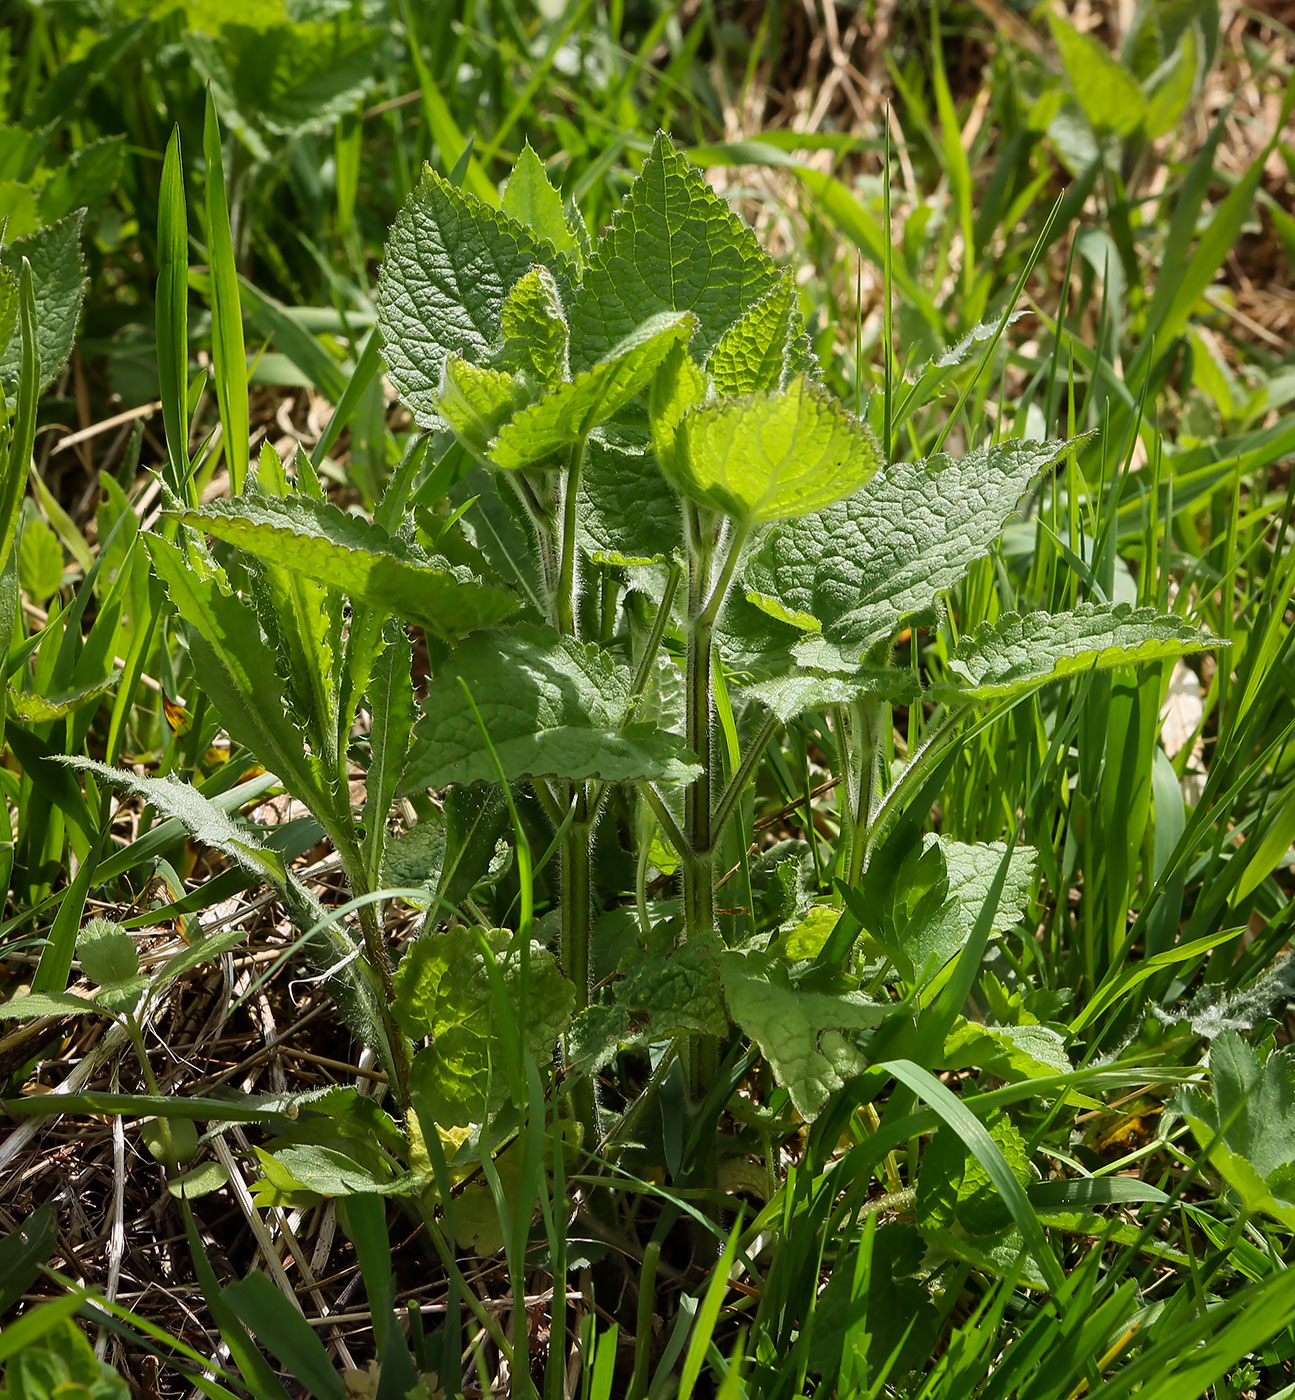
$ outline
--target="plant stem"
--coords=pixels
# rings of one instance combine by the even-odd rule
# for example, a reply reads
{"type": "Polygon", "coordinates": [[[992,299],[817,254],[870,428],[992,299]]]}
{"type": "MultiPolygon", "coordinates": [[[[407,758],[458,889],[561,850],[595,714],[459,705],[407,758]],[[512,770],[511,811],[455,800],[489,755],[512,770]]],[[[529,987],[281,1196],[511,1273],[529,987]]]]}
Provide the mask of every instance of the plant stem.
{"type": "Polygon", "coordinates": [[[850,704],[851,749],[849,761],[853,768],[852,792],[854,797],[849,865],[847,871],[847,884],[854,885],[861,878],[866,859],[877,790],[881,749],[881,731],[883,702],[874,696],[866,696],[850,704]]]}
{"type": "Polygon", "coordinates": [[[578,491],[586,444],[583,438],[573,444],[568,461],[564,491],[563,517],[560,547],[560,563],[554,602],[555,621],[558,631],[565,635],[572,636],[576,635],[575,590],[578,491]]]}
{"type": "Polygon", "coordinates": [[[769,743],[782,723],[771,710],[761,728],[750,741],[739,766],[726,787],[715,810],[712,823],[717,839],[722,836],[724,826],[741,798],[745,788],[769,743]]]}

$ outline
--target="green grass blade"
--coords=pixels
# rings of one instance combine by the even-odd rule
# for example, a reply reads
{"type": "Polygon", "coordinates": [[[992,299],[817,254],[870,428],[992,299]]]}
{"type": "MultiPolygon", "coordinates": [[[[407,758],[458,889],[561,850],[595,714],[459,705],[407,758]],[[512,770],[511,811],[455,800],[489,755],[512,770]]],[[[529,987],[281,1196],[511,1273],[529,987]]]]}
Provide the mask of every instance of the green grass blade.
{"type": "Polygon", "coordinates": [[[156,329],[158,365],[167,450],[167,484],[178,499],[195,502],[188,448],[188,347],[187,324],[188,294],[188,248],[187,217],[179,126],[174,127],[165,154],[159,199],[157,232],[159,269],[156,303],[156,329]]]}

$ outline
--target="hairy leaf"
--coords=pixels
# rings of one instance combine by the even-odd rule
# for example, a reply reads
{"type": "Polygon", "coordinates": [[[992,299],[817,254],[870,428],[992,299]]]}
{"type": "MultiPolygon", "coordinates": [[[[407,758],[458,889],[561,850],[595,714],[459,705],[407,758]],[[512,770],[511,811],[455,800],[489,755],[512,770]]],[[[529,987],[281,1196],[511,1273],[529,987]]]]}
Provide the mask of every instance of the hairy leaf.
{"type": "Polygon", "coordinates": [[[715,933],[698,935],[675,947],[673,925],[667,921],[654,927],[650,936],[627,954],[621,963],[622,981],[616,985],[617,1002],[630,1010],[648,1016],[653,1040],[681,1034],[726,1035],[729,1024],[718,974],[723,943],[715,933]]]}
{"type": "Polygon", "coordinates": [[[510,367],[527,375],[539,385],[550,387],[569,378],[569,332],[557,282],[548,268],[540,265],[531,269],[509,290],[501,315],[501,329],[503,338],[502,359],[510,367]]]}
{"type": "Polygon", "coordinates": [[[881,465],[880,451],[868,428],[844,409],[836,400],[801,376],[782,391],[756,393],[742,399],[721,401],[693,408],[682,417],[667,468],[685,494],[746,524],[757,524],[809,514],[858,489],[881,465]]]}
{"type": "MultiPolygon", "coordinates": [[[[36,304],[36,342],[39,353],[40,375],[37,391],[43,391],[56,377],[71,352],[81,306],[88,280],[78,241],[85,210],[79,210],[51,226],[43,228],[0,249],[0,266],[17,276],[25,256],[32,266],[36,304]]],[[[21,337],[13,333],[0,352],[0,387],[8,398],[14,395],[21,366],[21,337]]]]}
{"type": "Polygon", "coordinates": [[[849,703],[866,695],[880,696],[890,703],[905,704],[917,699],[921,692],[917,681],[910,671],[891,668],[861,666],[849,673],[822,673],[800,670],[752,685],[745,693],[766,705],[784,724],[807,710],[829,708],[836,705],[849,703]]]}
{"type": "Polygon", "coordinates": [[[508,591],[479,581],[469,570],[432,559],[388,534],[379,525],[303,496],[288,500],[243,497],[236,500],[216,500],[198,510],[178,512],[179,519],[284,568],[295,570],[338,591],[386,609],[449,641],[498,621],[515,609],[515,599],[508,591]]]}
{"type": "Polygon", "coordinates": [[[932,698],[954,703],[1023,694],[1050,681],[1078,673],[1182,656],[1225,644],[1178,616],[1162,615],[1149,608],[1135,610],[1130,604],[1080,603],[1072,612],[1054,615],[1040,612],[1023,615],[1009,613],[979,626],[974,633],[963,638],[949,662],[950,679],[931,688],[932,698]]]}
{"type": "MultiPolygon", "coordinates": [[[[598,424],[608,420],[646,387],[667,354],[694,334],[696,319],[687,313],[664,313],[646,320],[601,360],[569,382],[560,384],[507,422],[485,451],[492,464],[507,470],[540,465],[574,443],[583,441],[598,424]]],[[[565,465],[561,460],[547,464],[565,465]]]]}
{"type": "Polygon", "coordinates": [[[490,957],[508,994],[526,1048],[546,1064],[568,1024],[575,999],[574,986],[562,976],[551,953],[536,943],[529,948],[529,986],[526,1006],[520,1004],[521,949],[511,949],[509,932],[458,927],[443,932],[421,935],[409,948],[396,971],[396,1017],[412,1037],[430,1036],[432,1045],[416,1054],[410,1086],[421,1095],[439,1125],[456,1126],[486,1122],[507,1098],[507,1082],[498,1041],[504,1030],[497,1022],[486,959],[490,957]]]}
{"type": "Polygon", "coordinates": [[[792,343],[797,330],[795,311],[795,291],[790,272],[785,272],[777,285],[726,331],[708,359],[706,368],[711,376],[716,394],[722,397],[732,397],[781,388],[787,375],[792,343]]]}
{"type": "Polygon", "coordinates": [[[502,211],[577,263],[580,257],[579,245],[565,217],[561,196],[549,181],[543,164],[527,140],[505,185],[502,200],[502,211]]]}
{"type": "Polygon", "coordinates": [[[463,443],[477,456],[483,455],[489,442],[525,401],[524,387],[507,371],[476,365],[456,353],[449,356],[445,362],[438,404],[441,416],[463,443]]]}
{"type": "Polygon", "coordinates": [[[580,482],[578,516],[584,550],[596,561],[617,565],[645,565],[670,559],[683,554],[682,522],[678,499],[661,473],[653,453],[626,451],[593,437],[587,446],[585,463],[580,482]]]}
{"type": "Polygon", "coordinates": [[[84,973],[93,982],[104,988],[126,982],[136,977],[139,971],[139,961],[137,949],[129,932],[119,924],[105,918],[93,918],[81,929],[77,942],[78,956],[84,973]]]}
{"type": "Polygon", "coordinates": [[[765,955],[728,952],[722,956],[723,987],[733,1019],[755,1041],[772,1068],[778,1083],[787,1089],[798,1112],[808,1121],[816,1117],[831,1094],[866,1067],[863,1054],[842,1032],[873,1028],[885,1017],[889,1008],[869,1002],[859,992],[839,995],[800,990],[779,979],[780,969],[765,955]]]}
{"type": "Polygon", "coordinates": [[[538,263],[549,267],[562,283],[566,276],[554,247],[522,224],[455,187],[427,166],[421,179],[397,217],[384,254],[378,292],[378,313],[385,362],[398,393],[424,427],[439,423],[438,403],[442,370],[447,356],[457,353],[480,364],[498,341],[503,306],[510,289],[538,263]]]}
{"type": "Polygon", "coordinates": [[[572,310],[572,358],[575,369],[591,366],[650,316],[667,311],[693,311],[701,322],[693,352],[705,356],[731,324],[779,283],[778,271],[753,234],[665,135],[660,132],[632,187],[596,247],[572,310]]]}
{"type": "Polygon", "coordinates": [[[403,784],[406,789],[494,779],[497,775],[465,689],[471,695],[507,777],[540,776],[578,780],[596,777],[615,782],[646,779],[686,783],[698,773],[697,764],[676,740],[647,724],[629,722],[631,677],[597,646],[587,646],[544,627],[520,626],[474,636],[457,649],[430,686],[403,784]]]}
{"type": "Polygon", "coordinates": [[[878,641],[888,639],[909,618],[931,609],[940,593],[956,584],[971,564],[987,553],[1037,477],[1063,453],[1065,443],[1011,441],[982,448],[959,460],[941,454],[924,461],[892,464],[882,469],[857,493],[820,511],[776,527],[745,567],[750,598],[774,617],[834,637],[848,638],[855,657],[878,641]]]}

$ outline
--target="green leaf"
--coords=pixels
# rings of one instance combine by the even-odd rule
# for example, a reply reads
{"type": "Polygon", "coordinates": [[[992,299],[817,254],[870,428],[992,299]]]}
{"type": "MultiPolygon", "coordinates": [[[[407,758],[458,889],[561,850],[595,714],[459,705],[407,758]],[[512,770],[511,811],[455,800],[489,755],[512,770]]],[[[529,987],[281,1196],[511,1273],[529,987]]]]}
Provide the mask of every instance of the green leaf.
{"type": "MultiPolygon", "coordinates": [[[[1010,1225],[1011,1215],[989,1173],[952,1128],[942,1124],[922,1159],[918,1180],[916,1214],[920,1227],[947,1227],[955,1222],[972,1235],[993,1233],[1010,1225]]],[[[1004,1113],[996,1113],[983,1124],[1017,1182],[1024,1187],[1032,1178],[1028,1154],[1022,1134],[1004,1113]]]]}
{"type": "Polygon", "coordinates": [[[220,1162],[209,1160],[177,1176],[169,1176],[167,1182],[168,1193],[178,1200],[194,1200],[223,1188],[229,1181],[229,1170],[220,1162]]]}
{"type": "Polygon", "coordinates": [[[456,353],[481,364],[498,341],[503,307],[509,291],[536,264],[546,265],[557,275],[559,288],[566,279],[554,248],[522,224],[494,210],[478,198],[457,189],[427,166],[421,180],[399,213],[384,253],[378,292],[378,315],[387,366],[397,392],[423,426],[436,426],[442,371],[447,357],[456,353]]]}
{"type": "Polygon", "coordinates": [[[136,977],[139,971],[138,952],[130,933],[119,924],[104,918],[93,918],[81,929],[78,939],[78,954],[83,971],[90,980],[103,988],[126,982],[136,977]]]}
{"type": "Polygon", "coordinates": [[[199,510],[178,512],[179,519],[275,564],[303,574],[338,591],[394,613],[449,641],[498,621],[517,606],[511,592],[479,581],[469,570],[435,560],[390,535],[379,526],[327,503],[299,496],[290,500],[243,497],[238,500],[216,500],[199,510]]]}
{"type": "Polygon", "coordinates": [[[1145,113],[1144,126],[1147,139],[1155,140],[1173,130],[1182,119],[1188,104],[1197,90],[1198,68],[1198,44],[1195,27],[1189,25],[1183,33],[1178,47],[1164,72],[1150,92],[1145,113]]]}
{"type": "Polygon", "coordinates": [[[1135,610],[1130,604],[1081,603],[1070,613],[1003,614],[995,622],[983,622],[974,633],[963,638],[947,665],[951,678],[931,688],[930,697],[950,704],[1023,694],[1046,683],[1078,673],[1183,656],[1226,644],[1179,617],[1159,614],[1149,608],[1135,610]]]}
{"type": "Polygon", "coordinates": [[[102,1009],[91,1000],[69,993],[39,992],[29,992],[15,996],[0,1004],[0,1019],[31,1019],[43,1017],[89,1014],[103,1014],[102,1009]]]}
{"type": "Polygon", "coordinates": [[[702,371],[694,362],[685,346],[678,345],[663,361],[653,381],[649,403],[649,412],[653,449],[663,472],[672,479],[677,479],[681,471],[676,455],[676,446],[680,424],[685,414],[705,401],[707,392],[706,380],[702,371]]]}
{"type": "Polygon", "coordinates": [[[654,454],[622,450],[595,437],[588,442],[579,486],[578,517],[582,546],[595,562],[623,565],[646,565],[683,555],[682,522],[678,499],[661,472],[654,454]]]}
{"type": "Polygon", "coordinates": [[[120,673],[115,672],[100,682],[72,691],[66,691],[47,696],[10,690],[8,694],[8,709],[15,717],[27,724],[38,724],[65,717],[87,705],[93,705],[104,696],[114,691],[119,681],[120,673]]]}
{"type": "Polygon", "coordinates": [[[874,1028],[887,1015],[889,1007],[869,1002],[859,993],[832,994],[801,990],[786,983],[784,971],[771,959],[761,954],[742,954],[730,951],[721,956],[722,982],[732,1018],[755,1041],[772,1068],[778,1083],[788,1090],[796,1110],[807,1120],[814,1120],[832,1094],[864,1069],[866,1062],[862,1052],[841,1032],[874,1028]]]}
{"type": "Polygon", "coordinates": [[[521,949],[512,946],[509,932],[458,927],[439,933],[421,935],[409,948],[396,971],[396,1017],[412,1037],[431,1036],[431,1046],[415,1055],[410,1090],[422,1095],[437,1124],[448,1127],[485,1123],[506,1100],[508,1089],[500,1040],[504,1028],[498,1024],[486,960],[489,956],[511,1002],[516,1024],[523,1032],[524,1046],[542,1065],[551,1059],[554,1046],[567,1029],[575,999],[575,988],[562,975],[551,953],[538,944],[530,945],[527,1002],[521,1006],[521,949]]]}
{"type": "Polygon", "coordinates": [[[316,1400],[346,1400],[345,1386],[340,1371],[297,1306],[283,1295],[266,1274],[256,1271],[223,1289],[223,1297],[250,1332],[316,1400]]]}
{"type": "Polygon", "coordinates": [[[403,773],[414,721],[414,694],[411,680],[412,646],[403,627],[391,623],[387,629],[387,644],[375,666],[368,693],[372,720],[369,733],[370,761],[366,779],[366,800],[363,813],[364,835],[363,850],[366,867],[376,881],[380,881],[386,840],[386,822],[403,773]]]}
{"type": "Polygon", "coordinates": [[[62,585],[64,561],[62,547],[55,532],[39,517],[33,516],[24,522],[19,547],[19,584],[32,601],[42,607],[62,585]]]}
{"type": "Polygon", "coordinates": [[[1210,1161],[1241,1198],[1247,1211],[1261,1211],[1295,1229],[1295,1049],[1272,1050],[1263,1060],[1235,1031],[1225,1031],[1211,1044],[1209,1061],[1213,1099],[1194,1089],[1180,1093],[1173,1102],[1186,1119],[1202,1148],[1209,1149],[1210,1161]]]}
{"type": "Polygon", "coordinates": [[[815,512],[860,488],[881,466],[880,452],[870,430],[824,391],[801,376],[782,391],[761,393],[693,408],[681,418],[668,470],[686,495],[749,526],[815,512]]]}
{"type": "Polygon", "coordinates": [[[502,359],[506,364],[544,386],[553,386],[569,378],[569,331],[556,279],[543,265],[534,267],[513,286],[504,303],[501,318],[503,340],[502,359]]]}
{"type": "Polygon", "coordinates": [[[126,137],[119,135],[90,142],[73,152],[69,159],[52,170],[40,190],[39,199],[43,222],[52,223],[84,206],[94,207],[108,198],[119,184],[126,154],[126,137]]]}
{"type": "Polygon", "coordinates": [[[483,456],[489,443],[525,401],[524,387],[507,371],[475,365],[458,354],[451,354],[445,363],[438,405],[441,416],[463,443],[476,455],[483,456]]]}
{"type": "Polygon", "coordinates": [[[1093,127],[1100,131],[1110,131],[1121,137],[1127,137],[1137,130],[1146,112],[1146,99],[1134,75],[1119,62],[1096,37],[1080,32],[1059,14],[1048,12],[1047,19],[1063,63],[1084,113],[1093,127]]]}
{"type": "Polygon", "coordinates": [[[705,357],[728,327],[777,285],[780,274],[753,234],[664,134],[660,132],[634,183],[596,247],[572,310],[572,363],[579,370],[599,361],[647,318],[666,311],[693,311],[701,324],[692,350],[705,357]]]}
{"type": "Polygon", "coordinates": [[[690,314],[666,313],[648,319],[621,342],[605,358],[567,383],[558,385],[507,423],[485,451],[493,465],[508,470],[543,464],[566,447],[586,439],[593,429],[616,413],[647,386],[670,351],[687,340],[695,332],[696,320],[690,314]]]}
{"type": "MultiPolygon", "coordinates": [[[[30,261],[35,285],[37,345],[41,370],[36,391],[43,391],[54,379],[71,353],[81,306],[88,280],[78,241],[85,210],[79,210],[55,224],[9,244],[0,251],[0,266],[16,275],[20,273],[24,256],[30,261]]],[[[21,340],[13,336],[0,354],[0,386],[6,396],[13,397],[21,368],[21,340]]]]}
{"type": "Polygon", "coordinates": [[[789,270],[773,288],[724,333],[708,359],[706,367],[719,397],[734,397],[781,388],[788,375],[792,344],[798,329],[795,314],[795,289],[789,270]]]}
{"type": "Polygon", "coordinates": [[[549,181],[543,164],[527,140],[519,155],[503,191],[501,206],[504,213],[577,263],[580,258],[579,245],[565,218],[561,196],[549,181]]]}
{"type": "MultiPolygon", "coordinates": [[[[969,1021],[960,1017],[945,1042],[941,1065],[942,1069],[955,1070],[976,1067],[1008,1083],[1069,1073],[1073,1069],[1060,1034],[1049,1027],[1036,1024],[995,1026],[969,1021]]],[[[1065,1095],[1068,1102],[1093,1107],[1098,1105],[1086,1096],[1071,1091],[1065,1095]]]]}
{"type": "Polygon", "coordinates": [[[655,925],[650,935],[625,955],[620,964],[622,979],[615,987],[617,1000],[622,1006],[649,1018],[652,1039],[660,1040],[677,1035],[700,1034],[722,1037],[728,1033],[729,1023],[719,979],[720,961],[724,945],[715,933],[700,934],[675,946],[673,924],[665,922],[655,925]]]}
{"type": "Polygon", "coordinates": [[[785,724],[807,710],[818,710],[849,703],[867,695],[878,696],[893,704],[906,704],[918,699],[921,693],[919,684],[910,671],[893,668],[861,666],[849,673],[820,673],[800,670],[752,685],[744,693],[765,705],[785,724]]]}
{"type": "Polygon", "coordinates": [[[895,463],[883,468],[858,492],[827,508],[776,527],[745,567],[749,598],[772,616],[833,637],[848,638],[855,658],[878,641],[889,639],[907,620],[931,609],[942,592],[954,586],[972,563],[987,553],[1037,477],[1065,451],[1065,443],[1010,441],[981,448],[959,460],[942,454],[914,463],[895,463]]]}
{"type": "Polygon", "coordinates": [[[699,767],[678,741],[649,724],[626,722],[631,710],[631,676],[596,645],[584,645],[549,628],[528,625],[476,635],[459,647],[430,685],[405,776],[404,789],[495,779],[496,771],[464,687],[472,697],[507,777],[601,778],[614,783],[642,779],[684,784],[696,776],[699,767]]]}

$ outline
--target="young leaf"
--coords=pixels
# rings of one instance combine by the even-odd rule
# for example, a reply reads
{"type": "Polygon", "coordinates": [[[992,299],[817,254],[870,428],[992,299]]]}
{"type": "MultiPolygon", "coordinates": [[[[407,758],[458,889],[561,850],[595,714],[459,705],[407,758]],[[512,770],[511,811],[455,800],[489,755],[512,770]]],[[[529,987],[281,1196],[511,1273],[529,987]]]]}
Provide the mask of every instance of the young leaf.
{"type": "Polygon", "coordinates": [[[869,1002],[859,992],[838,995],[800,990],[779,979],[779,970],[768,956],[729,951],[722,955],[722,982],[732,1017],[759,1046],[780,1084],[787,1089],[798,1112],[807,1120],[815,1119],[832,1093],[865,1068],[865,1056],[841,1031],[869,1029],[879,1024],[890,1008],[869,1002]]]}
{"type": "Polygon", "coordinates": [[[515,598],[507,591],[481,582],[465,568],[448,566],[391,536],[379,526],[335,507],[299,496],[291,501],[269,498],[214,501],[198,510],[179,512],[179,519],[286,569],[295,570],[342,593],[386,609],[448,640],[497,622],[516,608],[515,598]]]}
{"type": "Polygon", "coordinates": [[[441,416],[463,443],[477,456],[483,456],[489,443],[525,401],[525,388],[507,371],[476,365],[457,354],[451,354],[445,362],[438,404],[441,416]]]}
{"type": "MultiPolygon", "coordinates": [[[[950,1127],[942,1125],[922,1160],[917,1189],[916,1213],[919,1226],[926,1228],[957,1223],[971,1234],[987,1234],[1007,1227],[1012,1218],[989,1173],[950,1127]]],[[[998,1112],[985,1121],[985,1127],[1017,1181],[1023,1186],[1033,1178],[1023,1135],[1005,1114],[998,1112]]]]}
{"type": "Polygon", "coordinates": [[[395,973],[397,1019],[412,1038],[432,1037],[432,1045],[415,1056],[410,1087],[421,1094],[438,1124],[449,1127],[486,1122],[507,1097],[507,1081],[498,1044],[499,1033],[486,960],[490,956],[509,996],[528,1049],[542,1065],[551,1059],[554,1045],[566,1030],[575,1001],[575,989],[559,970],[553,955],[537,943],[530,946],[527,1006],[520,1006],[521,949],[511,948],[508,931],[456,927],[440,933],[421,935],[409,948],[395,973]]]}
{"type": "Polygon", "coordinates": [[[378,314],[387,365],[393,385],[422,426],[436,426],[442,372],[447,356],[457,353],[480,364],[498,340],[502,310],[510,289],[538,263],[551,267],[561,288],[566,276],[552,247],[522,224],[452,186],[427,166],[420,181],[396,219],[383,258],[378,293],[378,314]]]}
{"type": "Polygon", "coordinates": [[[70,993],[60,993],[34,991],[12,997],[0,1004],[0,1020],[11,1019],[31,1019],[43,1017],[103,1013],[93,1000],[70,993]]]}
{"type": "Polygon", "coordinates": [[[506,423],[485,451],[493,465],[508,470],[547,464],[563,466],[564,462],[549,460],[566,448],[587,438],[594,427],[610,418],[647,386],[664,359],[677,346],[685,343],[696,329],[696,319],[688,313],[665,313],[647,319],[600,361],[568,382],[558,385],[506,423]]]}
{"type": "Polygon", "coordinates": [[[569,379],[569,332],[558,286],[551,272],[541,265],[533,268],[515,284],[506,298],[501,315],[503,341],[502,358],[505,363],[528,376],[539,385],[550,387],[569,379]]]}
{"type": "MultiPolygon", "coordinates": [[[[39,354],[39,376],[34,392],[42,392],[53,380],[71,353],[79,315],[88,280],[78,241],[85,210],[80,210],[52,225],[0,248],[0,267],[19,277],[24,257],[30,261],[35,292],[36,347],[39,354]]],[[[0,387],[8,398],[14,396],[22,366],[22,338],[12,333],[0,353],[0,387]]]]}
{"type": "Polygon", "coordinates": [[[459,647],[430,685],[404,779],[404,790],[493,779],[497,774],[466,692],[470,693],[507,777],[540,776],[577,780],[600,778],[614,782],[643,779],[682,783],[695,778],[699,767],[678,741],[649,724],[626,723],[631,704],[631,679],[599,646],[587,646],[545,627],[527,625],[473,636],[459,647]]]}
{"type": "Polygon", "coordinates": [[[119,924],[104,918],[91,919],[82,929],[78,939],[78,954],[83,971],[89,980],[102,987],[108,987],[134,979],[139,971],[138,952],[130,933],[119,924]]]}
{"type": "Polygon", "coordinates": [[[1074,88],[1081,107],[1094,128],[1124,137],[1131,135],[1142,122],[1146,109],[1146,99],[1136,79],[1098,38],[1081,32],[1059,15],[1049,12],[1047,18],[1064,66],[1074,88]]]}
{"type": "Polygon", "coordinates": [[[647,565],[683,555],[682,525],[678,499],[662,475],[654,454],[626,451],[595,438],[589,441],[579,487],[578,519],[582,547],[596,561],[617,565],[647,565]]]}
{"type": "Polygon", "coordinates": [[[1081,672],[1182,656],[1225,645],[1187,621],[1149,608],[1136,610],[1129,604],[1082,603],[1071,612],[1054,615],[1040,612],[1023,615],[1009,613],[979,626],[973,634],[963,638],[949,662],[950,679],[931,688],[931,697],[950,704],[1023,694],[1051,681],[1081,672]]]}
{"type": "Polygon", "coordinates": [[[777,285],[780,274],[753,234],[665,135],[660,132],[634,183],[596,247],[571,313],[573,367],[583,369],[600,360],[648,317],[664,311],[693,311],[701,322],[693,352],[705,356],[731,324],[777,285]]]}
{"type": "Polygon", "coordinates": [[[502,199],[503,212],[576,262],[580,261],[580,250],[575,236],[565,218],[561,196],[549,181],[543,164],[527,140],[504,188],[502,199]]]}
{"type": "Polygon", "coordinates": [[[848,413],[836,400],[801,376],[781,392],[764,392],[693,408],[682,417],[667,469],[687,496],[748,526],[802,515],[821,509],[860,488],[881,466],[880,450],[867,427],[848,413]]]}
{"type": "Polygon", "coordinates": [[[957,584],[969,566],[989,550],[1037,477],[1065,451],[1065,443],[1010,441],[981,448],[958,461],[942,454],[921,462],[889,464],[849,498],[773,530],[745,567],[749,598],[772,616],[830,636],[848,638],[855,657],[880,640],[889,639],[906,620],[931,608],[941,592],[957,584]]]}
{"type": "Polygon", "coordinates": [[[795,334],[795,288],[789,272],[785,272],[777,285],[725,332],[707,361],[706,368],[712,379],[716,394],[721,397],[732,397],[781,388],[787,375],[792,341],[795,334]]]}

